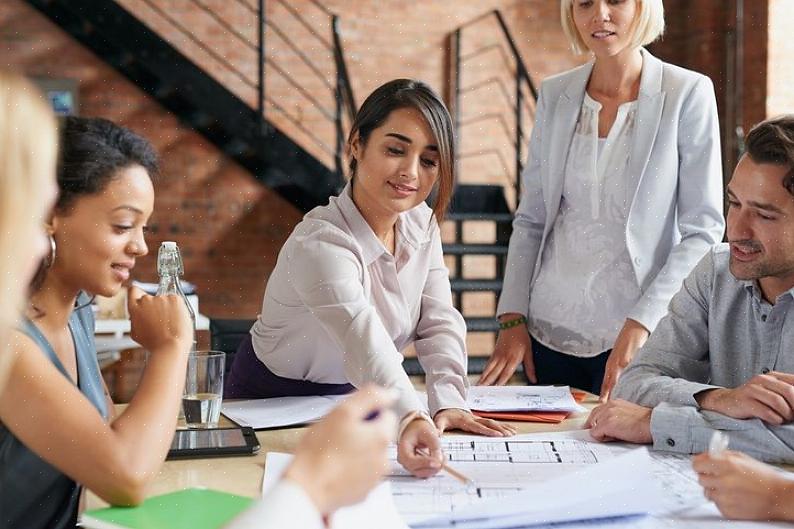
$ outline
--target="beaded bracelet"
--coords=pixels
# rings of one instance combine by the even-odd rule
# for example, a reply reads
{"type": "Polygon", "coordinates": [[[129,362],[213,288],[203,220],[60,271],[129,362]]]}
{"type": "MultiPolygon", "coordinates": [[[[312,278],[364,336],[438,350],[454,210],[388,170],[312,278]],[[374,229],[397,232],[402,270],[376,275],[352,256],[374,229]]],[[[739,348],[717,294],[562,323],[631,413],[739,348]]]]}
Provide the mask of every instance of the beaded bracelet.
{"type": "Polygon", "coordinates": [[[527,321],[526,317],[523,315],[517,318],[503,322],[499,322],[499,329],[504,330],[526,323],[527,321]]]}

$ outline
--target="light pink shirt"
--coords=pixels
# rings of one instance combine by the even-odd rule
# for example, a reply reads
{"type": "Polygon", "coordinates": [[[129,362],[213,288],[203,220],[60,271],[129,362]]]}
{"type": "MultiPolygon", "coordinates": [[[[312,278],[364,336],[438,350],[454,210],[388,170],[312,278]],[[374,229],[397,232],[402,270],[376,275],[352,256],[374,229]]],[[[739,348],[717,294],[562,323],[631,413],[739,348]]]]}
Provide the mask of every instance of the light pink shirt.
{"type": "Polygon", "coordinates": [[[399,391],[395,412],[401,417],[424,408],[402,366],[402,351],[412,342],[426,374],[429,409],[431,416],[443,408],[466,408],[465,398],[468,387],[466,375],[465,323],[459,312],[453,307],[447,269],[443,260],[440,231],[429,207],[423,203],[399,216],[396,226],[395,255],[390,254],[361,215],[351,197],[352,188],[350,183],[338,197],[331,197],[329,205],[316,208],[307,214],[285,243],[266,288],[262,311],[251,331],[256,356],[274,373],[283,377],[325,383],[350,383],[358,388],[369,381],[399,391]]]}

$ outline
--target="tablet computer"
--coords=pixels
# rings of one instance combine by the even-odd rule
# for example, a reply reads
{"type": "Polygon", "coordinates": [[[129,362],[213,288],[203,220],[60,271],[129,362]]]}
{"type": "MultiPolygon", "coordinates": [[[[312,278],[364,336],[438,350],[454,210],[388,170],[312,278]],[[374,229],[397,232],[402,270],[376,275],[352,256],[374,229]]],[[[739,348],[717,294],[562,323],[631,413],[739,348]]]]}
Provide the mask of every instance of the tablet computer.
{"type": "Polygon", "coordinates": [[[259,451],[260,446],[253,429],[248,427],[232,427],[228,428],[181,430],[177,430],[166,459],[202,458],[209,457],[224,457],[238,455],[252,455],[259,451]]]}

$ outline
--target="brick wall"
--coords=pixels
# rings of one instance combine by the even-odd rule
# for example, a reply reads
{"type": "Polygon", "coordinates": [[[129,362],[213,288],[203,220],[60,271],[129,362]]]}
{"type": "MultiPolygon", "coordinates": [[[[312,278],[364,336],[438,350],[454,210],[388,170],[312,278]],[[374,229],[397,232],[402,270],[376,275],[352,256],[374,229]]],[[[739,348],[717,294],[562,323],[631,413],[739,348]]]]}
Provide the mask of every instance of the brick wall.
{"type": "Polygon", "coordinates": [[[767,70],[768,71],[766,110],[769,117],[785,113],[794,113],[794,39],[789,32],[794,25],[794,3],[790,0],[769,0],[769,44],[767,70]]]}
{"type": "Polygon", "coordinates": [[[264,281],[274,265],[278,250],[301,217],[300,213],[274,193],[260,185],[246,172],[200,136],[181,125],[176,118],[36,11],[20,0],[0,1],[0,66],[19,70],[31,76],[78,79],[81,114],[88,116],[102,116],[133,129],[150,139],[162,156],[162,177],[156,184],[155,212],[150,221],[151,234],[148,238],[151,255],[140,260],[134,274],[137,279],[151,281],[156,279],[155,258],[160,241],[171,239],[178,241],[184,252],[188,279],[198,284],[203,312],[211,316],[252,317],[257,313],[264,290],[264,281]]]}

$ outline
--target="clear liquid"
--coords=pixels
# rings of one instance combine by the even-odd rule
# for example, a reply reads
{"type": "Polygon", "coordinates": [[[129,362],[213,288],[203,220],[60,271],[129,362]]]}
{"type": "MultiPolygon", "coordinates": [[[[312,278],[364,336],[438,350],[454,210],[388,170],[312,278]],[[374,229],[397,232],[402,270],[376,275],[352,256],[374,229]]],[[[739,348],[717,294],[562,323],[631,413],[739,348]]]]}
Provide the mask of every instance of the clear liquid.
{"type": "Polygon", "coordinates": [[[220,415],[222,400],[221,395],[216,393],[199,393],[183,396],[182,403],[186,424],[190,428],[213,428],[217,427],[220,415]]]}

